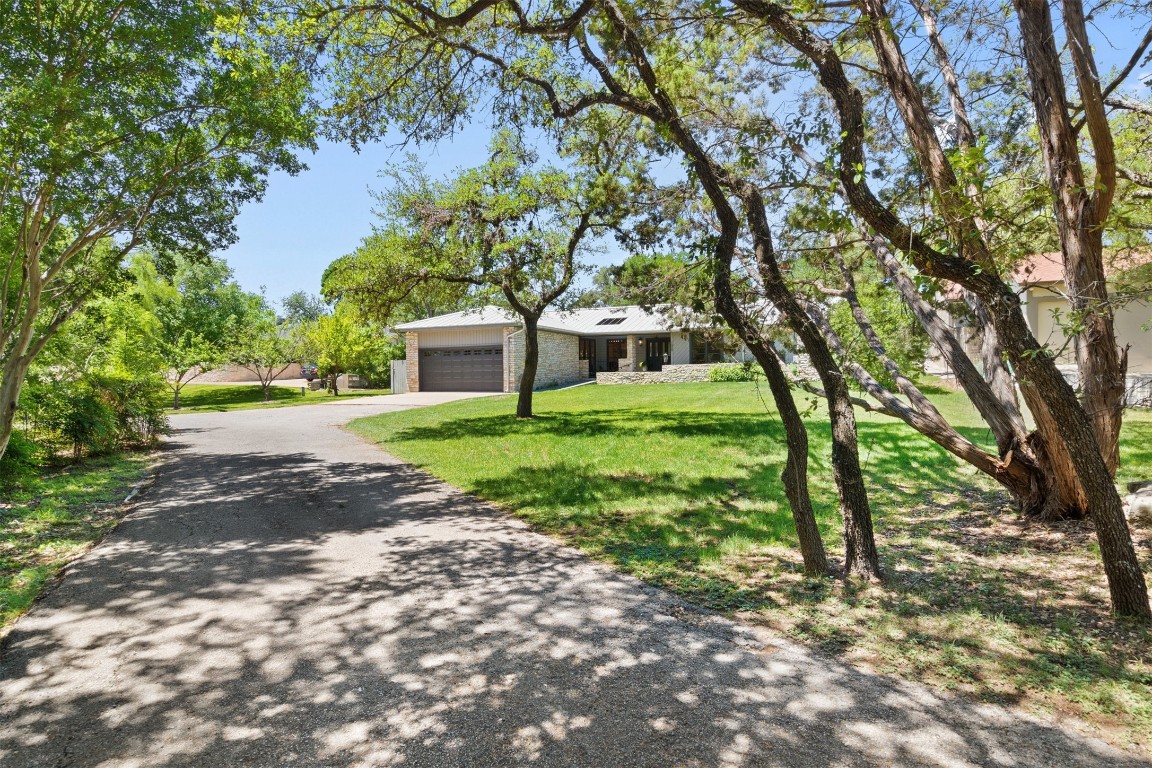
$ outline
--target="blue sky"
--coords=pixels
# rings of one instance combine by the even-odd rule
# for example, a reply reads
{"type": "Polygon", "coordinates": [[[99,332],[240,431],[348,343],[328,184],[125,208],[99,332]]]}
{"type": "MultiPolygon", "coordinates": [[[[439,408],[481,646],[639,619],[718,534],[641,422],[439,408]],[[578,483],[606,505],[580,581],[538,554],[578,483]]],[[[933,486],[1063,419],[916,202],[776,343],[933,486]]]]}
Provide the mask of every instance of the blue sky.
{"type": "MultiPolygon", "coordinates": [[[[371,231],[373,222],[371,189],[380,189],[385,183],[378,174],[388,163],[402,160],[406,152],[415,152],[423,159],[434,177],[444,176],[459,168],[484,163],[489,133],[486,126],[475,124],[464,129],[454,138],[435,145],[398,149],[393,141],[364,146],[358,154],[346,145],[322,142],[316,154],[303,158],[310,169],[294,177],[277,173],[270,178],[264,201],[246,205],[237,220],[238,242],[222,254],[233,269],[237,280],[246,290],[255,291],[263,287],[269,299],[278,300],[297,289],[318,294],[323,270],[335,259],[351,252],[371,231]]],[[[1112,24],[1104,32],[1097,53],[1099,67],[1105,72],[1120,65],[1130,54],[1143,31],[1132,26],[1112,24]]],[[[621,260],[623,253],[612,243],[592,260],[599,265],[621,260]]],[[[1138,68],[1128,85],[1142,91],[1138,77],[1152,72],[1150,67],[1138,68]]]]}
{"type": "MultiPolygon", "coordinates": [[[[296,176],[280,173],[271,176],[263,201],[246,205],[237,221],[238,242],[222,254],[245,289],[254,291],[264,287],[269,298],[277,300],[296,290],[319,293],[321,276],[329,263],[355,249],[371,231],[373,221],[371,189],[381,189],[385,182],[377,175],[388,163],[401,161],[410,148],[400,149],[385,143],[364,146],[358,154],[347,145],[323,142],[316,154],[303,158],[310,169],[296,176]]],[[[456,169],[481,163],[485,160],[486,131],[465,131],[453,141],[417,149],[435,177],[456,169]]]]}

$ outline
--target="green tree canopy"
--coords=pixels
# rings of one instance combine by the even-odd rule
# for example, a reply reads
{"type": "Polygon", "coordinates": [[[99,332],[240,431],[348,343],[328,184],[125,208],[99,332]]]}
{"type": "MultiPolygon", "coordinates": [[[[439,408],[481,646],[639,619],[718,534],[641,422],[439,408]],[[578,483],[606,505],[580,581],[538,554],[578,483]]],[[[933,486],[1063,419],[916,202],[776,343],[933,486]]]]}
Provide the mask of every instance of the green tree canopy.
{"type": "Polygon", "coordinates": [[[380,328],[373,323],[365,321],[352,305],[340,302],[333,313],[319,317],[316,321],[307,324],[302,328],[308,353],[314,356],[322,375],[330,377],[333,395],[339,395],[337,380],[340,375],[353,372],[363,365],[369,365],[386,352],[390,340],[380,328]]]}
{"type": "Polygon", "coordinates": [[[232,271],[221,258],[198,259],[177,255],[172,279],[167,279],[158,272],[155,258],[146,251],[135,258],[132,267],[139,303],[147,313],[135,331],[140,336],[125,342],[138,348],[134,355],[148,354],[164,375],[173,394],[173,405],[178,408],[180,389],[206,371],[226,363],[240,344],[245,332],[266,317],[267,308],[261,297],[246,293],[232,278],[232,271]]]}
{"type": "Polygon", "coordinates": [[[241,204],[261,196],[266,174],[274,169],[295,173],[302,168],[292,149],[312,145],[312,124],[304,117],[307,82],[294,66],[275,63],[243,34],[248,20],[236,5],[217,0],[176,0],[160,5],[142,0],[43,1],[17,0],[6,4],[0,20],[0,247],[5,256],[0,268],[0,455],[6,446],[24,373],[48,340],[134,248],[144,242],[158,248],[206,253],[234,239],[232,222],[241,204]]]}

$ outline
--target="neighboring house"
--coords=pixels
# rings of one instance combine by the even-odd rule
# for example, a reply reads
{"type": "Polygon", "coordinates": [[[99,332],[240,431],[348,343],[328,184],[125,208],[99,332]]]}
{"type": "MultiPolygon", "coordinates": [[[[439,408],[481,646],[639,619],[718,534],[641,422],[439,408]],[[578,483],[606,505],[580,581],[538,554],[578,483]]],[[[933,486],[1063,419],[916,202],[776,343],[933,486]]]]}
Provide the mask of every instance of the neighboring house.
{"type": "MultiPolygon", "coordinates": [[[[1015,270],[1013,278],[1021,288],[1027,322],[1040,343],[1057,353],[1057,363],[1071,383],[1078,383],[1077,357],[1079,337],[1067,338],[1063,329],[1069,322],[1070,305],[1063,274],[1061,253],[1043,253],[1035,256],[1015,270]]],[[[1127,403],[1134,405],[1152,405],[1152,304],[1146,293],[1140,300],[1134,299],[1120,303],[1114,308],[1114,327],[1118,346],[1128,349],[1127,386],[1127,403]]],[[[1117,276],[1132,268],[1146,268],[1152,258],[1152,252],[1130,255],[1123,261],[1115,260],[1105,266],[1109,282],[1114,284],[1117,276]]]]}
{"type": "MultiPolygon", "coordinates": [[[[1057,364],[1070,382],[1078,383],[1077,357],[1079,338],[1067,338],[1063,330],[1070,321],[1070,305],[1064,280],[1061,253],[1042,253],[1034,256],[1014,270],[1012,279],[1019,288],[1026,320],[1037,340],[1057,355],[1057,364]]],[[[1119,347],[1128,347],[1128,403],[1133,404],[1152,404],[1152,302],[1146,293],[1141,299],[1133,299],[1119,304],[1114,311],[1115,333],[1119,347]]],[[[1135,268],[1148,269],[1152,262],[1152,253],[1146,252],[1127,257],[1124,261],[1116,259],[1108,265],[1109,281],[1114,283],[1117,276],[1135,268]]],[[[979,364],[979,350],[978,329],[965,329],[962,323],[954,322],[972,358],[979,364]]],[[[934,349],[926,365],[926,371],[948,377],[951,373],[934,349]]]]}
{"type": "MultiPolygon", "coordinates": [[[[541,317],[538,328],[540,355],[535,387],[544,388],[573,384],[597,378],[615,379],[608,374],[659,373],[681,380],[706,378],[707,369],[717,362],[752,360],[746,349],[725,341],[717,331],[687,331],[672,318],[673,313],[657,308],[652,311],[636,306],[549,311],[541,317]]],[[[406,380],[409,391],[516,391],[524,367],[524,334],[519,316],[493,305],[397,325],[394,330],[406,334],[406,380]]]]}
{"type": "MultiPolygon", "coordinates": [[[[1067,291],[1064,281],[1062,261],[1060,253],[1044,253],[1034,257],[1015,271],[1014,279],[1024,292],[1022,296],[1028,323],[1039,341],[1054,351],[1060,350],[1059,362],[1074,367],[1079,339],[1067,340],[1062,328],[1069,320],[1070,305],[1066,297],[1067,291]]],[[[1152,305],[1146,296],[1143,300],[1133,300],[1118,306],[1114,312],[1114,325],[1119,347],[1129,346],[1128,371],[1132,374],[1152,374],[1152,305]]]]}

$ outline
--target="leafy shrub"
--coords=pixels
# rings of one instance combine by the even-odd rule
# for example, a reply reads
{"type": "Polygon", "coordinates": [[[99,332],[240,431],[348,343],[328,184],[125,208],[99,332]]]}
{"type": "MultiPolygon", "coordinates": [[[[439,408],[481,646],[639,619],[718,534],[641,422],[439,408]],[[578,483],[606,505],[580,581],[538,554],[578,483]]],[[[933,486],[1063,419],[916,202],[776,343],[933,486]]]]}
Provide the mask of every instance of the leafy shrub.
{"type": "Polygon", "coordinates": [[[755,364],[751,362],[746,362],[735,364],[722,364],[714,366],[709,370],[708,377],[710,382],[735,382],[756,381],[764,379],[762,370],[755,364]]]}
{"type": "Polygon", "coordinates": [[[70,451],[76,460],[85,455],[101,455],[126,447],[139,447],[153,444],[168,428],[163,411],[164,396],[162,380],[153,376],[135,377],[119,375],[87,373],[77,379],[66,381],[30,380],[22,398],[22,408],[29,435],[52,453],[70,451]]]}
{"type": "Polygon", "coordinates": [[[128,447],[145,447],[154,445],[159,436],[168,432],[168,422],[165,414],[166,392],[162,380],[154,376],[129,377],[121,376],[101,376],[91,383],[98,385],[106,404],[111,408],[115,415],[118,444],[128,447]]]}
{"type": "Polygon", "coordinates": [[[354,371],[368,387],[377,388],[389,388],[391,384],[391,362],[395,359],[403,359],[405,355],[405,350],[403,342],[392,342],[394,343],[381,344],[379,348],[359,362],[354,371]]]}
{"type": "Polygon", "coordinates": [[[108,402],[82,380],[75,388],[65,392],[60,399],[58,408],[53,411],[51,424],[59,434],[71,447],[74,458],[79,459],[85,454],[96,455],[107,453],[114,449],[117,442],[116,413],[108,402]]]}
{"type": "Polygon", "coordinates": [[[23,430],[16,429],[11,436],[6,451],[0,459],[0,488],[7,488],[18,483],[24,478],[34,473],[35,468],[43,461],[45,451],[43,447],[27,436],[23,430]]]}

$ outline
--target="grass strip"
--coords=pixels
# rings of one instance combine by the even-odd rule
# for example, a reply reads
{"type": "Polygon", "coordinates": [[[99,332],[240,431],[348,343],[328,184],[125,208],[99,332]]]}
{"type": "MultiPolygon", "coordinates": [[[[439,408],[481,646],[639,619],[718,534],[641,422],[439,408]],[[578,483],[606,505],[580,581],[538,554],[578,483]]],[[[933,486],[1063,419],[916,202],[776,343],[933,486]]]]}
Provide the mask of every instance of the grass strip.
{"type": "Polygon", "coordinates": [[[129,508],[122,502],[129,492],[146,475],[148,458],[145,453],[91,459],[80,465],[43,469],[40,474],[22,476],[0,489],[0,639],[6,634],[14,622],[30,608],[42,590],[69,562],[82,554],[117,525],[129,508]]]}
{"type": "Polygon", "coordinates": [[[270,390],[271,401],[265,402],[260,384],[237,384],[233,385],[215,384],[189,384],[182,389],[180,397],[181,409],[168,409],[169,414],[196,412],[214,412],[318,404],[342,399],[391,394],[389,389],[361,389],[343,390],[335,397],[325,390],[303,390],[299,387],[273,386],[270,390]]]}

